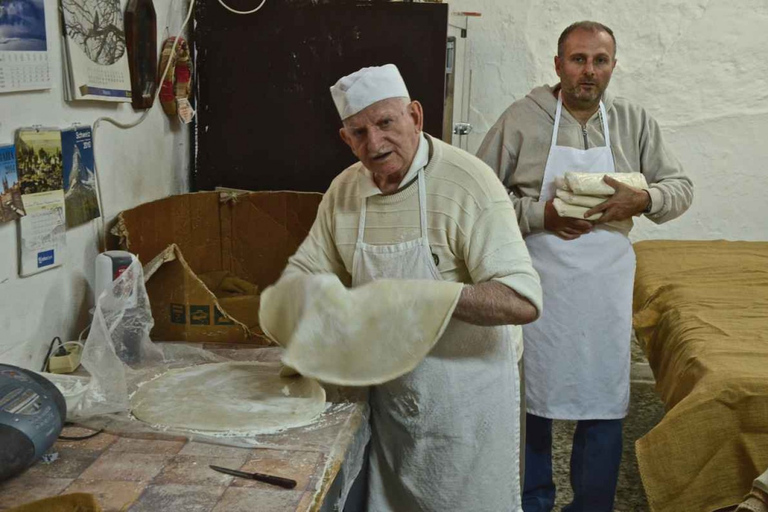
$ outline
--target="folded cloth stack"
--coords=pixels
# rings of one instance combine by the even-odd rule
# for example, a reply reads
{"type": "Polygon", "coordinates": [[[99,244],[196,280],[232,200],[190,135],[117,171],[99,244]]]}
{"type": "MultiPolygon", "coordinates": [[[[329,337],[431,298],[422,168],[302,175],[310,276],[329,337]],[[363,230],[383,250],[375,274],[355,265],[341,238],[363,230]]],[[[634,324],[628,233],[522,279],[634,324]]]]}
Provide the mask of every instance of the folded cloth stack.
{"type": "MultiPolygon", "coordinates": [[[[607,200],[616,191],[602,179],[608,174],[575,172],[566,172],[564,177],[555,179],[556,193],[553,205],[559,216],[581,219],[585,219],[584,214],[593,207],[607,200]]],[[[636,188],[647,189],[648,185],[644,175],[640,173],[610,173],[610,177],[622,183],[636,188]]],[[[600,225],[628,234],[633,225],[632,218],[620,221],[613,221],[600,225]]],[[[596,220],[603,216],[601,212],[590,216],[585,220],[596,220]]]]}

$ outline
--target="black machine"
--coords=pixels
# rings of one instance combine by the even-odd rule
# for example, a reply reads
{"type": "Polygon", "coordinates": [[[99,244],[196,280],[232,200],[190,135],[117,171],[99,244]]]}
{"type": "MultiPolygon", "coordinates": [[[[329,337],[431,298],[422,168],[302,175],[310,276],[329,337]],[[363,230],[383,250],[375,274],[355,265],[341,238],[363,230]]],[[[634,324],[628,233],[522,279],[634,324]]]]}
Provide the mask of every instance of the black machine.
{"type": "Polygon", "coordinates": [[[50,381],[35,373],[15,366],[0,364],[0,482],[21,472],[38,460],[57,439],[63,427],[66,417],[66,404],[63,395],[50,381]]]}

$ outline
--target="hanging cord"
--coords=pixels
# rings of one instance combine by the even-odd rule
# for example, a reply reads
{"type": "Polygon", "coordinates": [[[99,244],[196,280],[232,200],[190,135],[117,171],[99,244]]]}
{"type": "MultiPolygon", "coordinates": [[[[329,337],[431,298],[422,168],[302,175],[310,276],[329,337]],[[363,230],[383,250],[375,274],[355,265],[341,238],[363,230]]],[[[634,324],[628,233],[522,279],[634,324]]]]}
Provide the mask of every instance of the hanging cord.
{"type": "MultiPolygon", "coordinates": [[[[100,177],[96,163],[96,151],[94,151],[94,167],[96,178],[97,198],[101,209],[100,252],[106,250],[107,231],[106,226],[105,213],[101,190],[100,177]]],[[[151,109],[151,107],[144,111],[140,117],[135,121],[131,123],[122,123],[110,117],[100,117],[94,122],[92,135],[94,147],[96,149],[96,132],[102,120],[122,129],[129,129],[139,125],[144,121],[151,109]]],[[[186,17],[175,39],[171,49],[171,55],[174,55],[179,39],[187,25],[192,15],[195,0],[191,0],[186,17]]],[[[173,59],[169,59],[158,83],[162,84],[166,77],[173,59]]],[[[152,105],[156,103],[161,89],[158,85],[152,105]]]]}
{"type": "MultiPolygon", "coordinates": [[[[96,163],[96,153],[94,150],[94,169],[96,176],[97,199],[101,210],[100,251],[106,250],[107,233],[104,207],[98,170],[96,163]]],[[[139,119],[131,123],[122,123],[110,117],[100,117],[94,122],[92,135],[94,147],[96,147],[96,131],[101,121],[107,122],[121,129],[130,129],[142,123],[151,109],[151,107],[143,112],[139,119]]],[[[195,0],[191,0],[187,15],[173,43],[170,54],[171,56],[175,55],[175,51],[180,37],[187,25],[192,15],[195,0]]],[[[242,11],[236,10],[225,4],[223,0],[218,1],[224,8],[233,13],[243,15],[253,14],[262,8],[267,0],[262,0],[260,4],[255,8],[249,11],[242,11]]],[[[169,59],[161,78],[158,83],[162,84],[168,72],[173,59],[169,59]]],[[[156,91],[153,106],[157,101],[161,88],[159,85],[156,91]]]]}
{"type": "Polygon", "coordinates": [[[45,357],[43,365],[40,371],[45,372],[47,368],[49,360],[52,354],[54,345],[57,340],[60,347],[62,344],[60,337],[56,336],[51,341],[47,352],[45,357]]]}
{"type": "Polygon", "coordinates": [[[225,4],[223,0],[218,0],[219,2],[224,8],[233,13],[243,15],[253,14],[262,8],[266,0],[262,0],[260,4],[255,8],[249,11],[244,11],[236,10],[225,4]]]}

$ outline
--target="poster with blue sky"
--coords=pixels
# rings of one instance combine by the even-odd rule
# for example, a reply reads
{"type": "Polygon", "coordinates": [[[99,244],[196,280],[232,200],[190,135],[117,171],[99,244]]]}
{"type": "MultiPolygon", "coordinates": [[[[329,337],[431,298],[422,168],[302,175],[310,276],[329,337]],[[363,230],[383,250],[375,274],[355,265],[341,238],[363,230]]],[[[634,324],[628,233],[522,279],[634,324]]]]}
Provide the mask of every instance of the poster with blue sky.
{"type": "Polygon", "coordinates": [[[0,0],[0,51],[47,51],[44,0],[0,0]]]}
{"type": "Polygon", "coordinates": [[[44,0],[0,0],[0,92],[7,92],[50,88],[50,81],[44,0]]]}

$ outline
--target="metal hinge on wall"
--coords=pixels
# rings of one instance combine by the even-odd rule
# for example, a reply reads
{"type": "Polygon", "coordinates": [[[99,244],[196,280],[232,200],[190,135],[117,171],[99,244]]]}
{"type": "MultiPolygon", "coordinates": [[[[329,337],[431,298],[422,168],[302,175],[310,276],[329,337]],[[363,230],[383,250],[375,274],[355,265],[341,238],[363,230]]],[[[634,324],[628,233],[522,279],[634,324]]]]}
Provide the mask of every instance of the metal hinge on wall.
{"type": "Polygon", "coordinates": [[[458,135],[465,135],[469,134],[472,130],[472,125],[469,123],[454,123],[453,128],[453,134],[458,135]]]}

